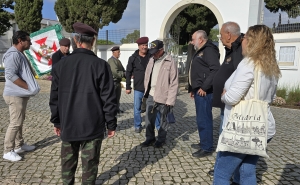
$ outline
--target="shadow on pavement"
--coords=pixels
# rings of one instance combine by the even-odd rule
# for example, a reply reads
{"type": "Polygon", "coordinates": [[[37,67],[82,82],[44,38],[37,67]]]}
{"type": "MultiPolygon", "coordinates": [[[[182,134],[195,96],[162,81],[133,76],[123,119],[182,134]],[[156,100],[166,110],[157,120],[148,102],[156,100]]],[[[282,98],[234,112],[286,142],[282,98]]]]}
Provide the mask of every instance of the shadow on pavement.
{"type": "MultiPolygon", "coordinates": [[[[192,129],[184,123],[182,118],[185,114],[187,109],[186,108],[187,104],[182,101],[177,99],[174,109],[174,113],[176,118],[176,123],[171,125],[168,130],[166,144],[161,148],[155,148],[152,146],[146,147],[142,147],[138,145],[134,147],[130,150],[124,153],[114,160],[115,165],[108,170],[102,173],[98,176],[96,184],[102,184],[107,181],[111,184],[115,185],[118,184],[127,184],[132,177],[136,177],[136,175],[149,165],[153,165],[168,155],[176,146],[178,142],[178,139],[189,140],[188,135],[198,130],[192,129]],[[115,175],[120,177],[114,177],[115,175]]],[[[142,175],[145,181],[152,181],[156,179],[155,176],[160,174],[150,174],[146,172],[142,175]]],[[[117,148],[113,148],[113,151],[117,151],[117,148]]],[[[122,130],[122,123],[120,126],[122,130]]],[[[157,137],[157,131],[156,134],[157,137]]]]}

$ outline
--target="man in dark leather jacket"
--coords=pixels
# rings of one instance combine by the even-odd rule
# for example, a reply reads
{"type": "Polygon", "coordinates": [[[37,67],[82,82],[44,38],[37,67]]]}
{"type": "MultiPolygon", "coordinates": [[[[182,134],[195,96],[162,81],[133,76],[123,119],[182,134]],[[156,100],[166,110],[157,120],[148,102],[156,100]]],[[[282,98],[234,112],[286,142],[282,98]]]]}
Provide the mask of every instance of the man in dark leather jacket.
{"type": "Polygon", "coordinates": [[[141,37],[135,42],[139,45],[138,46],[139,49],[134,52],[129,58],[126,70],[126,94],[130,94],[131,92],[131,80],[133,77],[134,101],[134,123],[135,131],[136,133],[140,133],[142,129],[142,125],[141,110],[142,101],[144,93],[144,79],[145,71],[151,55],[148,51],[148,41],[149,41],[148,37],[141,37]]]}

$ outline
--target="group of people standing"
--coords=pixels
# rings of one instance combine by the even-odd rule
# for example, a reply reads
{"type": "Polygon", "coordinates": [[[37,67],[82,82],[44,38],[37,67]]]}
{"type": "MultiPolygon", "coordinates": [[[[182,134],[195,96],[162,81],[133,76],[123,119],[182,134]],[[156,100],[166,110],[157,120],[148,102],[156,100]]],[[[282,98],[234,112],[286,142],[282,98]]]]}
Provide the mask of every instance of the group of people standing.
{"type": "MultiPolygon", "coordinates": [[[[164,43],[160,40],[153,40],[148,47],[149,37],[142,37],[137,40],[138,48],[129,58],[126,71],[119,60],[120,50],[118,46],[111,48],[112,56],[107,62],[97,57],[91,50],[95,42],[96,31],[91,27],[77,21],[73,26],[74,30],[73,39],[76,46],[71,54],[67,51],[71,43],[65,39],[61,41],[62,50],[59,54],[59,62],[55,61],[52,71],[52,80],[49,105],[51,110],[51,121],[54,125],[54,131],[62,140],[61,149],[62,179],[64,184],[74,184],[75,174],[80,150],[83,169],[82,178],[83,184],[94,184],[97,176],[101,145],[107,129],[108,138],[114,137],[117,124],[117,114],[124,111],[120,109],[121,83],[122,78],[126,78],[126,95],[132,92],[131,79],[133,79],[134,99],[134,127],[136,134],[143,130],[141,113],[145,104],[145,141],[141,143],[141,147],[148,147],[152,145],[157,148],[162,147],[166,142],[168,126],[166,115],[175,104],[178,90],[178,72],[177,65],[172,56],[164,51],[164,43]],[[159,136],[155,137],[155,127],[158,131],[159,136]]],[[[192,35],[192,43],[196,52],[192,58],[189,70],[189,88],[190,96],[195,100],[196,120],[200,142],[190,146],[198,150],[192,156],[198,158],[210,155],[214,152],[213,141],[213,126],[212,107],[220,107],[220,133],[229,116],[231,108],[243,98],[248,99],[253,98],[253,89],[254,69],[260,69],[261,75],[259,99],[271,103],[274,96],[280,73],[275,57],[274,40],[269,28],[263,25],[256,25],[249,28],[245,35],[241,33],[239,25],[234,22],[227,22],[222,25],[220,32],[220,39],[225,47],[226,53],[222,66],[219,61],[220,56],[218,48],[209,40],[205,31],[199,30],[192,35]]],[[[22,79],[20,66],[25,66],[29,69],[29,64],[22,52],[31,46],[29,34],[18,30],[13,36],[14,46],[4,55],[6,83],[3,96],[9,106],[10,116],[10,123],[5,138],[3,159],[14,161],[22,160],[18,153],[34,150],[34,146],[27,145],[24,141],[22,135],[22,127],[25,116],[26,105],[29,97],[17,97],[13,94],[16,86],[30,91],[27,86],[26,79],[22,79]]],[[[230,184],[230,180],[234,173],[233,184],[256,184],[255,171],[258,156],[228,152],[218,152],[214,172],[214,184],[219,185],[230,184]]],[[[275,122],[269,108],[269,131],[268,140],[272,138],[275,133],[275,122]]]]}
{"type": "MultiPolygon", "coordinates": [[[[276,60],[275,42],[272,33],[268,27],[264,25],[259,25],[251,26],[245,34],[241,34],[239,25],[234,22],[227,22],[222,25],[220,32],[220,40],[224,46],[226,51],[225,57],[223,62],[220,67],[219,58],[219,49],[209,41],[205,32],[201,30],[195,32],[192,37],[192,43],[196,52],[193,56],[190,66],[189,75],[189,91],[195,102],[196,112],[196,119],[200,141],[199,143],[190,145],[192,148],[199,149],[191,156],[201,158],[212,154],[214,150],[213,145],[213,136],[212,107],[220,108],[220,116],[221,120],[219,134],[220,134],[229,119],[231,108],[242,100],[254,99],[254,76],[255,70],[260,71],[259,94],[258,99],[266,102],[270,104],[276,95],[276,89],[281,73],[276,60]]],[[[220,151],[217,154],[214,170],[210,171],[214,177],[214,185],[229,185],[232,180],[232,185],[251,185],[256,184],[256,166],[259,156],[240,153],[226,152],[220,151]]],[[[269,143],[275,133],[275,121],[269,107],[268,108],[268,134],[267,138],[269,143]]]]}

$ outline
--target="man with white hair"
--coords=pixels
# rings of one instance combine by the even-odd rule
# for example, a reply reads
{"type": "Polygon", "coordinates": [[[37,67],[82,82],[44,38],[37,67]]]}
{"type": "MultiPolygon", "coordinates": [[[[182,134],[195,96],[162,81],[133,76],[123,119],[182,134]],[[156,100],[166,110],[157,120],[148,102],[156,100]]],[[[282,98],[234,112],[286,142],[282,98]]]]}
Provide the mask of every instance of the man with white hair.
{"type": "Polygon", "coordinates": [[[226,54],[223,62],[220,68],[216,74],[213,81],[213,91],[214,89],[213,98],[213,107],[217,107],[220,108],[220,116],[221,120],[219,134],[221,133],[224,114],[224,109],[225,105],[221,100],[221,95],[223,91],[224,85],[226,81],[236,69],[241,60],[243,59],[241,42],[244,35],[240,33],[240,28],[238,24],[234,22],[227,22],[222,25],[222,27],[220,31],[220,40],[225,48],[226,52],[226,54]]]}
{"type": "Polygon", "coordinates": [[[208,38],[206,32],[202,30],[198,30],[193,34],[192,39],[192,43],[196,51],[193,57],[193,59],[190,65],[189,76],[189,88],[190,96],[194,98],[196,109],[196,119],[200,141],[200,143],[194,144],[190,147],[199,149],[197,152],[193,153],[193,157],[197,157],[198,158],[207,156],[212,154],[213,150],[213,132],[212,109],[212,97],[213,89],[212,84],[214,76],[217,72],[220,66],[219,59],[220,56],[218,47],[211,42],[208,38]]]}

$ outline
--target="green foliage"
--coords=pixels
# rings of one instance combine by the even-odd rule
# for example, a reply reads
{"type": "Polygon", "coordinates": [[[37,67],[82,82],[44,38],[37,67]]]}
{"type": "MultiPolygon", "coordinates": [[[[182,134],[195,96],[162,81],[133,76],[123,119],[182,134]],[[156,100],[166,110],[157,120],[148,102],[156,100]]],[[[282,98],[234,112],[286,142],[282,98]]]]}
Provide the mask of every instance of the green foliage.
{"type": "Polygon", "coordinates": [[[126,9],[129,0],[85,0],[87,1],[81,0],[57,0],[55,3],[54,9],[58,17],[61,24],[62,24],[66,31],[73,32],[72,25],[78,21],[89,25],[97,31],[103,27],[103,26],[107,26],[110,22],[117,23],[121,18],[125,9],[126,9]]]}
{"type": "Polygon", "coordinates": [[[211,29],[212,28],[217,24],[218,24],[217,20],[215,16],[211,10],[205,6],[197,4],[192,4],[182,11],[179,14],[178,22],[174,21],[172,25],[171,24],[171,28],[170,32],[173,37],[177,34],[179,29],[180,36],[179,34],[179,43],[180,45],[184,45],[188,43],[191,39],[191,35],[196,31],[200,29],[206,31],[207,34],[209,34],[211,29]]]}
{"type": "Polygon", "coordinates": [[[182,52],[187,52],[188,50],[188,44],[184,45],[182,47],[182,52]]]}
{"type": "Polygon", "coordinates": [[[140,36],[140,31],[138,30],[134,30],[134,32],[127,35],[126,38],[122,38],[120,41],[122,44],[127,43],[135,43],[135,42],[140,36]]]}
{"type": "Polygon", "coordinates": [[[30,0],[32,1],[26,0],[15,0],[15,18],[18,25],[19,29],[27,32],[30,33],[40,30],[41,26],[42,14],[43,0],[30,0]]]}
{"type": "Polygon", "coordinates": [[[13,10],[14,8],[13,4],[13,0],[0,0],[0,31],[0,35],[2,35],[7,31],[8,31],[11,26],[12,26],[9,21],[10,19],[14,19],[14,15],[10,13],[3,9],[8,8],[9,8],[13,10]]]}
{"type": "Polygon", "coordinates": [[[115,43],[109,40],[108,39],[108,43],[106,40],[100,39],[98,40],[97,41],[97,45],[108,45],[106,44],[111,45],[115,44],[115,43]]]}
{"type": "Polygon", "coordinates": [[[279,10],[287,12],[289,17],[295,18],[300,15],[300,1],[298,0],[265,0],[266,6],[266,8],[270,10],[270,11],[275,13],[279,11],[279,10]],[[296,12],[298,13],[295,13],[296,12]]]}
{"type": "Polygon", "coordinates": [[[220,39],[216,36],[219,34],[219,29],[211,29],[208,38],[209,36],[209,39],[215,42],[218,42],[219,40],[220,39]]]}
{"type": "Polygon", "coordinates": [[[286,101],[287,103],[292,104],[300,102],[300,85],[296,85],[298,86],[295,86],[289,89],[288,97],[286,101]]]}
{"type": "Polygon", "coordinates": [[[284,98],[282,99],[286,99],[286,97],[288,89],[285,87],[278,87],[276,92],[276,96],[279,97],[284,98]]]}

